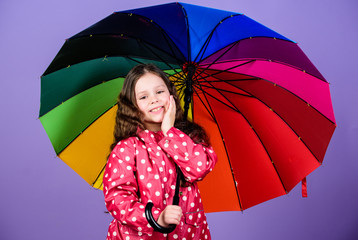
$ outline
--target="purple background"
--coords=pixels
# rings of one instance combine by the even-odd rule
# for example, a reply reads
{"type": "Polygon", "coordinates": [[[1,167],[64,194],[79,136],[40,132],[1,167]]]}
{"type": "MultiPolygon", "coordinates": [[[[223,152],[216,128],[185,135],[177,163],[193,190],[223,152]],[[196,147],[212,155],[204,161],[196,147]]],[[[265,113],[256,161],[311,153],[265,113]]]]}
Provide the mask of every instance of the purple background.
{"type": "MultiPolygon", "coordinates": [[[[46,239],[105,239],[108,225],[111,219],[108,214],[104,214],[105,208],[101,191],[94,190],[55,155],[49,140],[38,118],[40,91],[40,77],[67,38],[116,11],[164,3],[169,1],[153,0],[107,0],[103,1],[85,0],[66,0],[56,1],[34,0],[0,0],[0,73],[1,79],[0,98],[1,114],[0,181],[1,185],[0,216],[0,239],[14,240],[25,239],[31,240],[46,239]]],[[[188,1],[184,2],[243,13],[291,39],[295,40],[316,66],[331,84],[331,93],[338,126],[328,149],[323,165],[308,176],[308,198],[301,198],[299,185],[289,194],[258,205],[243,212],[208,213],[208,220],[212,230],[213,239],[294,239],[358,239],[358,163],[357,159],[358,139],[357,76],[358,2],[354,0],[270,0],[228,0],[188,1]]]]}

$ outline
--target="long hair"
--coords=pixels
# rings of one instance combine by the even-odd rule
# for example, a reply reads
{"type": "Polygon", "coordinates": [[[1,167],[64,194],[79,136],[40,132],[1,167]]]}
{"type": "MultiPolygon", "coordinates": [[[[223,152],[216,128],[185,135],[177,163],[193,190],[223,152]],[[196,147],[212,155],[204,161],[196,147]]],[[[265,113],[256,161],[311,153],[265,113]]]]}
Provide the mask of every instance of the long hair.
{"type": "Polygon", "coordinates": [[[180,100],[178,96],[174,85],[160,68],[152,64],[140,64],[130,70],[126,77],[121,91],[118,97],[117,105],[118,107],[116,115],[116,122],[114,132],[114,141],[111,147],[112,151],[118,142],[124,139],[135,136],[139,126],[139,128],[144,130],[145,128],[142,120],[144,116],[137,106],[135,94],[135,86],[139,78],[140,78],[147,73],[151,73],[160,77],[164,82],[170,93],[174,98],[176,106],[176,114],[174,127],[178,128],[192,138],[194,142],[206,145],[209,144],[208,138],[204,130],[198,125],[187,120],[180,105],[180,100]]]}

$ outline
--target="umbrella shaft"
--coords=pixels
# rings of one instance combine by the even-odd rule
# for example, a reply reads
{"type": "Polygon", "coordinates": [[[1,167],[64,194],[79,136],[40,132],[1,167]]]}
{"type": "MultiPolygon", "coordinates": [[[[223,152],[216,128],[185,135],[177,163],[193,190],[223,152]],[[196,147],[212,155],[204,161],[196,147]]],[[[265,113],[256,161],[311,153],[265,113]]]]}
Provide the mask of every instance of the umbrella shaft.
{"type": "Polygon", "coordinates": [[[188,71],[187,76],[186,82],[185,95],[184,100],[185,98],[184,112],[184,116],[186,117],[188,116],[189,104],[190,104],[192,100],[193,90],[193,77],[196,71],[196,67],[193,65],[188,65],[187,70],[188,71]]]}

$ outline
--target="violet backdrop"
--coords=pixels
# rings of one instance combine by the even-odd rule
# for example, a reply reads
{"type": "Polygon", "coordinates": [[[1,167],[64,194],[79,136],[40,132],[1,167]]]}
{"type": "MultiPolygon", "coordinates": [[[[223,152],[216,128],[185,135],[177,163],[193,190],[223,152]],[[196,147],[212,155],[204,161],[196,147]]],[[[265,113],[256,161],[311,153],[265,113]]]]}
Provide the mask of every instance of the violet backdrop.
{"type": "MultiPolygon", "coordinates": [[[[38,118],[40,91],[40,77],[67,38],[116,11],[170,2],[163,0],[107,0],[103,1],[87,0],[65,0],[59,1],[31,0],[0,0],[0,55],[1,80],[0,95],[1,116],[0,133],[1,139],[0,156],[1,182],[0,215],[0,239],[9,240],[70,239],[105,239],[111,217],[104,213],[105,209],[102,192],[93,189],[56,156],[49,140],[38,118]]],[[[358,93],[357,41],[358,37],[358,1],[354,0],[218,0],[182,0],[184,2],[243,13],[261,23],[291,39],[295,40],[319,70],[330,83],[333,105],[338,126],[334,134],[322,166],[308,176],[308,198],[301,198],[299,185],[288,195],[277,198],[251,208],[243,212],[225,212],[208,214],[208,219],[214,240],[221,239],[271,240],[275,239],[306,240],[320,239],[331,240],[336,239],[345,240],[358,239],[358,163],[357,159],[358,139],[358,93]]]]}

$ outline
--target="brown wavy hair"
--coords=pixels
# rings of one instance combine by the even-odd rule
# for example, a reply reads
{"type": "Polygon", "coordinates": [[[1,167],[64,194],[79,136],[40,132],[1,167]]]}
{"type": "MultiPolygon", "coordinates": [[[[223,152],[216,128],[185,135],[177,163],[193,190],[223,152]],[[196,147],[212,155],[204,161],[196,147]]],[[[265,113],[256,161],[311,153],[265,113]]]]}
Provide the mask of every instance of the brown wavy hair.
{"type": "Polygon", "coordinates": [[[139,126],[139,128],[144,130],[145,128],[142,121],[143,115],[137,105],[135,95],[135,86],[139,78],[143,76],[146,73],[152,73],[162,78],[170,93],[174,97],[176,105],[176,114],[174,126],[182,131],[192,138],[195,143],[200,143],[207,146],[209,143],[208,137],[202,127],[190,121],[186,118],[180,105],[180,100],[178,96],[174,85],[163,71],[154,64],[140,64],[130,70],[126,77],[121,91],[118,97],[117,105],[118,109],[116,115],[116,122],[114,132],[114,141],[111,147],[112,151],[118,142],[124,139],[135,136],[139,126]]]}

